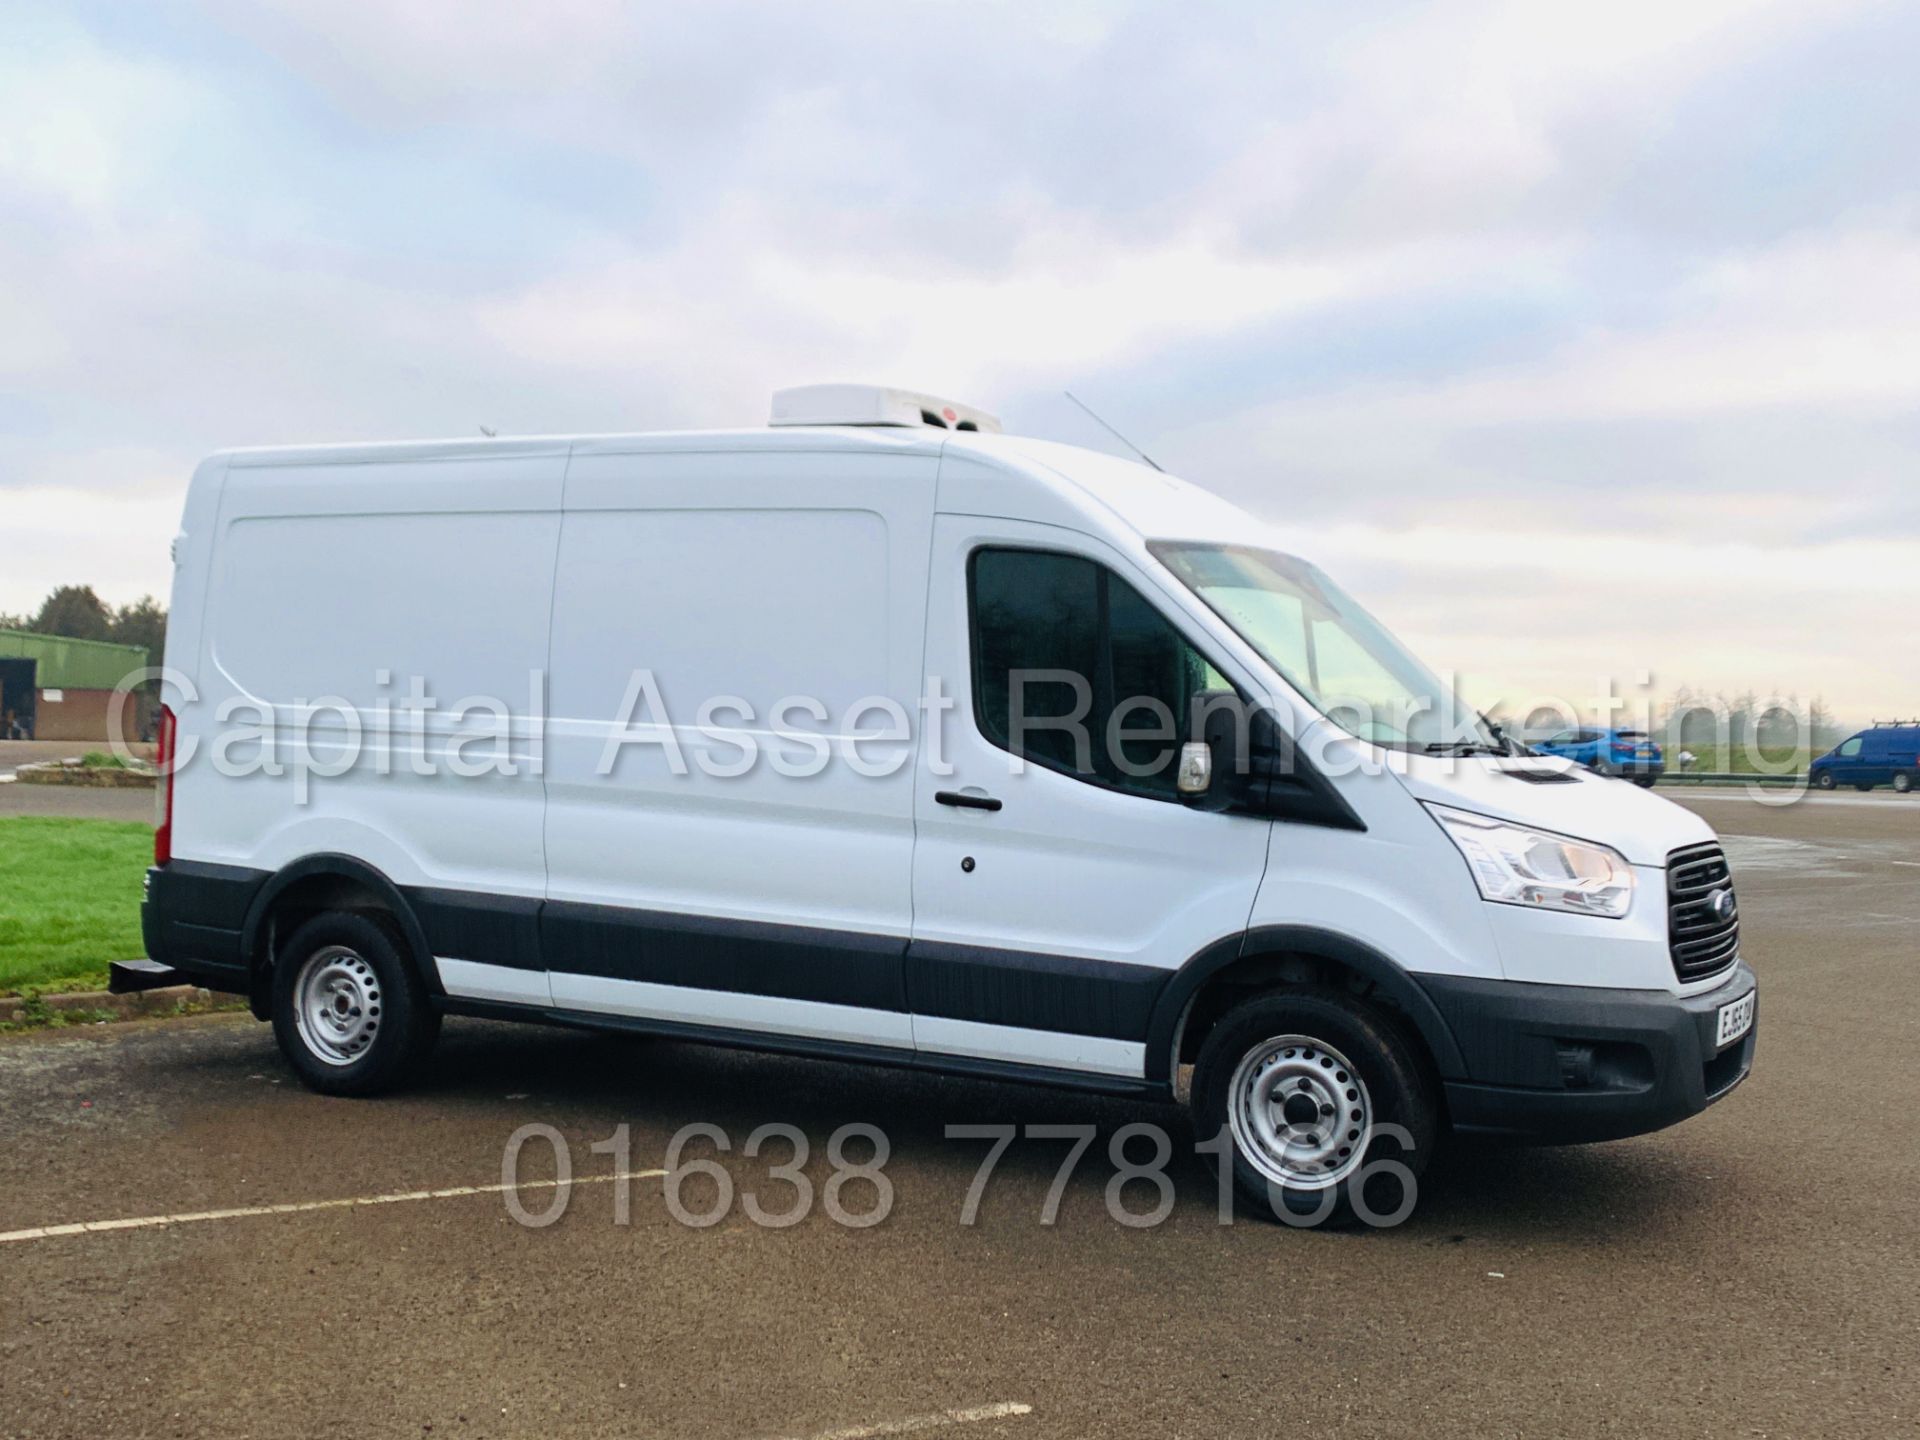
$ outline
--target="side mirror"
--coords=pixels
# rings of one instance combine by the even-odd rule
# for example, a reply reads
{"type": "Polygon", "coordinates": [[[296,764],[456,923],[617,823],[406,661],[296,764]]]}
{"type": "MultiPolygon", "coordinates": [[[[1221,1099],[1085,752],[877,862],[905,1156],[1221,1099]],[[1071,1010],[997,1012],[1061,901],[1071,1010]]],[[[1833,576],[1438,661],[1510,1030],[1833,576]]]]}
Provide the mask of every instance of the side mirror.
{"type": "Polygon", "coordinates": [[[1224,811],[1242,802],[1250,777],[1247,709],[1233,690],[1200,691],[1193,696],[1188,739],[1180,749],[1176,779],[1178,794],[1190,805],[1206,811],[1224,811]]]}
{"type": "Polygon", "coordinates": [[[1217,690],[1196,693],[1190,732],[1194,737],[1180,748],[1178,782],[1180,797],[1191,807],[1208,812],[1232,811],[1335,828],[1362,830],[1366,827],[1334,787],[1296,749],[1292,740],[1267,709],[1250,706],[1233,691],[1217,690]],[[1198,770],[1198,751],[1205,755],[1204,772],[1198,770]]]}
{"type": "Polygon", "coordinates": [[[1176,788],[1182,796],[1194,797],[1206,794],[1211,786],[1213,770],[1213,758],[1211,749],[1205,741],[1193,740],[1182,745],[1179,756],[1176,777],[1176,788]]]}

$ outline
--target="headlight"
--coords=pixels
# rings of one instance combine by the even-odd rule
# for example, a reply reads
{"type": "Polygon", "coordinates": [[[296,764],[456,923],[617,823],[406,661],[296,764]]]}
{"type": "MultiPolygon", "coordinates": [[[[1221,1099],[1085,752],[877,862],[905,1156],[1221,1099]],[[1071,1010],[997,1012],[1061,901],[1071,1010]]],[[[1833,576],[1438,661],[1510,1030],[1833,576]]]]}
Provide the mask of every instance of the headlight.
{"type": "Polygon", "coordinates": [[[1634,872],[1621,855],[1609,848],[1436,805],[1427,806],[1462,853],[1485,900],[1609,918],[1624,917],[1630,907],[1635,883],[1634,872]]]}

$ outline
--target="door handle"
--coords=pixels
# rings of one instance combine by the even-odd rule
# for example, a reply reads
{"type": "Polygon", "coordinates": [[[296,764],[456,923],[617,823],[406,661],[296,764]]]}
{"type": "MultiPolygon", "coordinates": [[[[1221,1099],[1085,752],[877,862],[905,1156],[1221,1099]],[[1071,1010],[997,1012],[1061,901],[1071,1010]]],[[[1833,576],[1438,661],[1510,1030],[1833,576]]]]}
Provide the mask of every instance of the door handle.
{"type": "Polygon", "coordinates": [[[972,808],[991,812],[1001,810],[1003,802],[997,798],[982,794],[975,794],[962,791],[938,791],[935,795],[936,802],[944,805],[962,808],[972,808]]]}

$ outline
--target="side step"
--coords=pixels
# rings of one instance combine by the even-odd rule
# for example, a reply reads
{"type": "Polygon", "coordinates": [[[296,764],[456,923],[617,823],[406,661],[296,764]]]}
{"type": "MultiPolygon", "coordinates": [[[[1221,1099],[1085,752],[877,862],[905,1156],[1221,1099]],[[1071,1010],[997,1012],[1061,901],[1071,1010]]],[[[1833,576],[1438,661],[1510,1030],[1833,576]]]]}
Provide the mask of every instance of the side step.
{"type": "Polygon", "coordinates": [[[173,968],[148,959],[111,962],[110,966],[109,993],[125,994],[190,983],[182,973],[173,968]]]}

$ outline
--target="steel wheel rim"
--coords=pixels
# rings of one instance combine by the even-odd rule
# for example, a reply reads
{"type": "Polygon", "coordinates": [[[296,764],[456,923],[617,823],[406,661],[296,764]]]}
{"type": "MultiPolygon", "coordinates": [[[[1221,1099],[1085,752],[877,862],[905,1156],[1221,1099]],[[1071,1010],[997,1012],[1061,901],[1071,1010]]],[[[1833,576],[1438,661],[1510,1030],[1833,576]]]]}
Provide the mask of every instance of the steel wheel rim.
{"type": "Polygon", "coordinates": [[[340,1067],[352,1064],[368,1052],[380,1027],[382,1009],[380,982],[371,965],[352,948],[337,945],[324,947],[306,960],[296,978],[294,988],[294,1018],[300,1035],[309,1052],[326,1064],[340,1067]]]}
{"type": "Polygon", "coordinates": [[[1360,1165],[1374,1114],[1368,1089],[1355,1068],[1339,1051],[1317,1039],[1296,1034],[1273,1037],[1250,1048],[1235,1067],[1229,1088],[1229,1126],[1239,1152],[1266,1180],[1295,1190],[1322,1190],[1341,1183],[1360,1165]]]}

